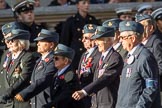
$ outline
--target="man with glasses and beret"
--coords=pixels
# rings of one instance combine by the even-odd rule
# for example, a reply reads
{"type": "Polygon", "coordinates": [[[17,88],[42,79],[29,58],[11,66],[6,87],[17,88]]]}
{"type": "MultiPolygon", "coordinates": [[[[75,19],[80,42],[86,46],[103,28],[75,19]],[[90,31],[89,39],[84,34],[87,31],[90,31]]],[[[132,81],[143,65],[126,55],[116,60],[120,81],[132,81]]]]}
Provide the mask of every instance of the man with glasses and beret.
{"type": "Polygon", "coordinates": [[[13,12],[16,19],[16,24],[17,22],[20,27],[20,29],[26,30],[30,32],[31,36],[30,38],[31,46],[30,44],[30,49],[32,52],[36,52],[37,50],[37,46],[35,41],[34,40],[37,36],[39,32],[40,32],[42,28],[44,28],[43,26],[39,25],[38,26],[35,22],[34,6],[34,0],[20,0],[17,4],[16,3],[12,9],[13,12]]]}
{"type": "MultiPolygon", "coordinates": [[[[83,29],[83,33],[82,40],[84,46],[86,50],[87,51],[83,53],[81,58],[80,61],[78,68],[78,72],[80,83],[82,88],[84,87],[93,81],[93,77],[96,67],[97,64],[101,54],[98,50],[98,48],[94,40],[91,39],[91,38],[94,34],[96,30],[97,26],[93,24],[86,24],[83,29]]],[[[91,97],[87,97],[83,99],[85,103],[83,104],[85,104],[85,108],[90,108],[91,104],[91,97]]]]}
{"type": "Polygon", "coordinates": [[[160,108],[160,98],[159,83],[158,79],[159,77],[158,66],[155,58],[151,52],[141,44],[142,37],[143,35],[144,29],[143,25],[137,22],[133,21],[124,21],[119,24],[120,36],[122,44],[124,49],[128,51],[128,55],[127,59],[124,63],[124,67],[122,71],[122,75],[121,76],[117,102],[116,108],[160,108]]]}
{"type": "Polygon", "coordinates": [[[112,18],[114,19],[110,19],[103,22],[102,26],[109,27],[113,27],[115,31],[115,34],[113,44],[113,48],[122,56],[123,60],[124,60],[127,55],[127,51],[123,49],[122,44],[121,45],[119,34],[120,36],[119,27],[119,23],[123,20],[121,20],[118,18],[112,18]]]}
{"type": "Polygon", "coordinates": [[[31,75],[34,68],[35,62],[34,58],[30,52],[28,51],[30,44],[29,42],[30,34],[29,32],[24,30],[18,29],[12,29],[10,33],[7,35],[12,35],[6,38],[6,39],[9,43],[10,46],[9,47],[10,54],[5,55],[7,56],[3,64],[4,78],[5,90],[0,97],[0,102],[1,104],[5,104],[4,107],[5,108],[30,108],[30,106],[29,101],[25,102],[20,102],[18,101],[14,98],[16,94],[28,86],[30,81],[31,75]]]}
{"type": "Polygon", "coordinates": [[[95,41],[98,47],[99,52],[101,52],[102,53],[98,62],[95,73],[94,74],[93,82],[86,86],[81,90],[75,92],[72,96],[75,100],[79,100],[85,97],[86,96],[92,96],[92,103],[91,107],[94,108],[115,108],[116,103],[117,99],[117,93],[119,85],[121,71],[123,67],[123,60],[119,53],[118,53],[114,50],[112,46],[113,42],[114,32],[115,34],[114,28],[109,27],[97,26],[97,27],[96,31],[94,35],[91,39],[95,39],[95,41]]]}
{"type": "Polygon", "coordinates": [[[78,79],[77,75],[73,69],[72,63],[75,53],[75,51],[73,49],[62,44],[58,44],[58,45],[55,51],[54,52],[54,64],[55,66],[58,70],[56,74],[54,76],[54,80],[52,84],[51,89],[52,101],[43,106],[43,108],[54,108],[84,108],[82,103],[78,101],[75,100],[71,97],[72,93],[80,88],[78,79]]]}
{"type": "Polygon", "coordinates": [[[36,64],[33,71],[30,83],[30,85],[22,91],[20,92],[15,96],[17,100],[23,102],[28,100],[31,99],[31,107],[34,108],[41,108],[43,105],[48,103],[49,102],[50,102],[51,97],[50,93],[50,89],[48,88],[51,84],[53,79],[53,75],[57,72],[57,69],[54,67],[53,62],[53,56],[54,58],[53,52],[54,54],[53,49],[55,49],[58,43],[59,39],[59,37],[57,33],[56,32],[52,32],[48,30],[42,29],[38,36],[38,37],[34,40],[39,42],[37,44],[38,48],[37,52],[41,54],[41,56],[36,62],[36,64]]]}

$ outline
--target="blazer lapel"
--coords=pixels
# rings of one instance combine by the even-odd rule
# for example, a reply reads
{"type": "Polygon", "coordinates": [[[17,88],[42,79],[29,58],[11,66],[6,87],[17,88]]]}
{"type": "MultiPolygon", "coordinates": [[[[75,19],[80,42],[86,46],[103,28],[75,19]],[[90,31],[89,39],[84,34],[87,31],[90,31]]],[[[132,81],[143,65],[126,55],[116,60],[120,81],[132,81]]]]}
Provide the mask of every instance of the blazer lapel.
{"type": "Polygon", "coordinates": [[[101,70],[104,65],[105,64],[109,61],[111,55],[114,51],[114,49],[112,47],[103,61],[100,67],[102,68],[100,68],[101,70]]]}

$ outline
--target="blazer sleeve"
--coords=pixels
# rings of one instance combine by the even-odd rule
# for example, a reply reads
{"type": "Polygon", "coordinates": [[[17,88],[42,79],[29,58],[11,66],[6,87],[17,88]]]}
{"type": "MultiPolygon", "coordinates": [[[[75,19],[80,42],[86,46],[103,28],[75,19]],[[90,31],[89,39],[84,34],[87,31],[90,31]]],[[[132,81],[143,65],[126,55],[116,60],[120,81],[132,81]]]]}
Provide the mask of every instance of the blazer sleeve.
{"type": "Polygon", "coordinates": [[[139,64],[140,66],[140,70],[141,76],[144,80],[145,82],[145,86],[146,86],[143,90],[142,94],[141,94],[138,102],[136,106],[136,108],[150,108],[152,103],[155,99],[156,97],[157,99],[157,95],[159,91],[158,86],[158,69],[157,64],[154,58],[155,57],[150,56],[148,57],[146,58],[148,59],[142,60],[145,62],[141,62],[141,59],[139,64]],[[149,87],[147,87],[146,82],[147,79],[150,79],[154,81],[155,86],[149,87]]]}
{"type": "Polygon", "coordinates": [[[112,82],[118,78],[119,78],[119,77],[121,73],[121,71],[123,67],[123,61],[121,57],[118,56],[120,55],[111,54],[115,57],[112,57],[109,61],[108,60],[109,64],[105,70],[105,71],[101,77],[100,77],[96,80],[91,83],[85,87],[83,89],[88,93],[86,94],[90,95],[97,92],[103,88],[110,85],[111,83],[112,85],[112,82]]]}
{"type": "Polygon", "coordinates": [[[32,83],[31,81],[31,84],[25,89],[19,93],[23,98],[24,100],[28,100],[38,94],[45,89],[50,86],[51,82],[52,84],[53,77],[57,70],[54,66],[53,63],[53,61],[51,61],[46,67],[46,72],[43,72],[45,73],[41,76],[43,77],[41,77],[34,82],[32,83]]]}
{"type": "Polygon", "coordinates": [[[34,58],[31,53],[26,53],[22,58],[20,64],[18,65],[22,65],[22,67],[20,66],[22,69],[22,71],[19,78],[17,79],[16,83],[15,83],[9,88],[8,88],[6,92],[8,96],[13,97],[19,92],[25,88],[25,87],[29,85],[29,83],[31,76],[34,66],[35,63],[34,58]]]}
{"type": "Polygon", "coordinates": [[[154,54],[156,55],[154,55],[157,61],[159,70],[159,74],[162,75],[162,42],[158,40],[156,40],[157,45],[156,43],[154,48],[156,49],[154,51],[156,52],[154,54]]]}

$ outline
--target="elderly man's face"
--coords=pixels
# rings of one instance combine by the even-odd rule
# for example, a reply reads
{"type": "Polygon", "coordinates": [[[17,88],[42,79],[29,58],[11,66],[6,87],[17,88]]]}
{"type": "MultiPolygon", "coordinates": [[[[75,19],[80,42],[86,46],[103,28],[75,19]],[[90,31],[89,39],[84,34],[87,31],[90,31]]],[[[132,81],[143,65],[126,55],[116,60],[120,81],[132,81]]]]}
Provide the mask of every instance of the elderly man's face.
{"type": "Polygon", "coordinates": [[[82,41],[84,45],[84,46],[86,49],[90,49],[90,48],[94,47],[94,42],[91,38],[91,36],[94,34],[90,33],[87,33],[83,34],[83,36],[82,41]]]}
{"type": "Polygon", "coordinates": [[[99,38],[95,40],[96,43],[98,47],[99,52],[103,52],[107,51],[108,48],[112,46],[113,42],[113,38],[105,37],[101,38],[99,38]]]}
{"type": "Polygon", "coordinates": [[[38,47],[37,52],[43,55],[52,50],[53,46],[54,46],[53,42],[39,41],[38,41],[37,45],[38,47]]]}
{"type": "Polygon", "coordinates": [[[120,39],[122,43],[123,49],[127,50],[128,51],[129,51],[134,47],[133,38],[132,39],[133,34],[132,36],[129,32],[125,31],[123,32],[121,32],[120,35],[120,39]]]}
{"type": "Polygon", "coordinates": [[[67,65],[67,60],[69,60],[65,57],[57,55],[55,55],[54,58],[54,66],[59,70],[63,68],[67,65]]]}

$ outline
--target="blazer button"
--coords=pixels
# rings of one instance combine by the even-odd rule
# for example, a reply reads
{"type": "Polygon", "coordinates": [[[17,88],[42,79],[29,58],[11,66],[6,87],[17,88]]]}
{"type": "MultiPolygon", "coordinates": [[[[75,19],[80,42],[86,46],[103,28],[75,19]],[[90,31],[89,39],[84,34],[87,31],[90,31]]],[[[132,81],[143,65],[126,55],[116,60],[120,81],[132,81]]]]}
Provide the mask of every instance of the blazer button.
{"type": "Polygon", "coordinates": [[[80,38],[77,40],[81,41],[83,39],[80,38]]]}
{"type": "Polygon", "coordinates": [[[30,106],[32,104],[30,101],[30,106]]]}
{"type": "Polygon", "coordinates": [[[3,71],[1,71],[1,74],[3,74],[3,71]]]}
{"type": "Polygon", "coordinates": [[[32,82],[33,81],[28,82],[31,84],[32,82]]]}
{"type": "Polygon", "coordinates": [[[78,50],[82,51],[84,49],[81,48],[78,50]]]}

